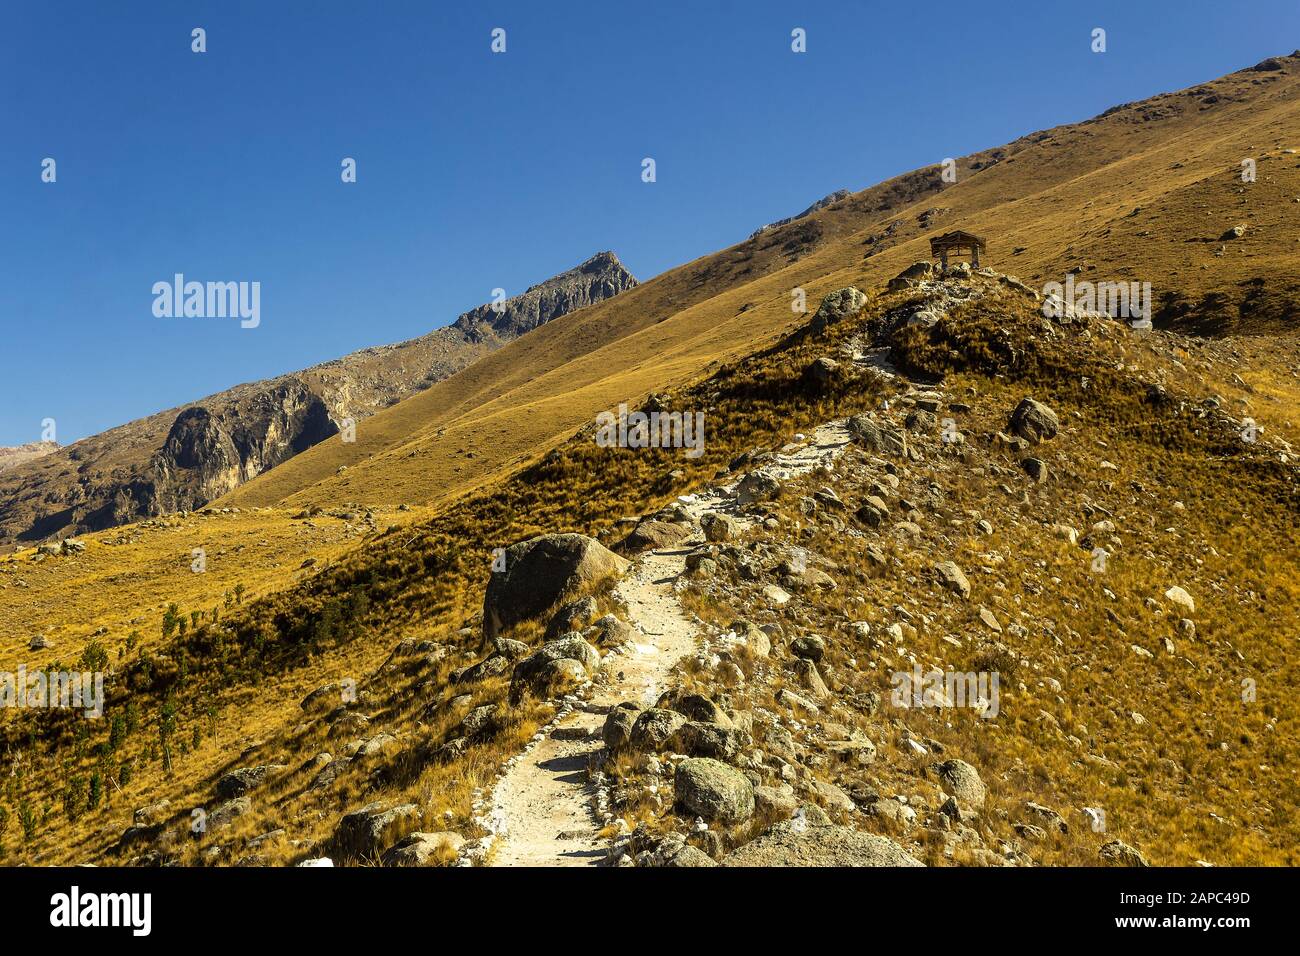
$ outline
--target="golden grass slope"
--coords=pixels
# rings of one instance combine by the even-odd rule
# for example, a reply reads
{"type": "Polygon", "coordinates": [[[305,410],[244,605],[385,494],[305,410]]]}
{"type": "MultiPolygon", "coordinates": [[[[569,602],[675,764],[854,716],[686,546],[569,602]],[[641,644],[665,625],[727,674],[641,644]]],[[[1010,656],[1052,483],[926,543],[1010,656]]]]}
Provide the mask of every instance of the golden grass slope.
{"type": "MultiPolygon", "coordinates": [[[[0,560],[0,621],[8,635],[0,668],[75,661],[93,641],[107,648],[112,668],[124,673],[164,646],[158,619],[167,605],[221,617],[202,621],[203,638],[188,650],[193,672],[179,687],[179,735],[197,742],[166,771],[155,752],[165,689],[136,691],[144,725],[112,759],[134,761],[135,775],[94,812],[66,815],[61,804],[69,780],[89,774],[104,731],[80,745],[67,727],[6,713],[7,767],[23,766],[0,800],[12,816],[26,804],[41,820],[25,851],[15,824],[0,833],[9,861],[71,862],[108,858],[134,807],[167,796],[177,808],[211,803],[214,777],[229,766],[292,758],[293,775],[236,828],[247,836],[281,825],[309,844],[324,837],[355,798],[419,799],[429,828],[469,829],[469,797],[542,715],[529,712],[456,764],[417,767],[414,777],[372,788],[360,777],[320,801],[300,794],[301,765],[320,749],[338,747],[304,722],[296,701],[324,681],[376,674],[399,639],[434,640],[456,650],[431,673],[388,672],[374,686],[385,725],[439,743],[456,726],[449,712],[419,708],[448,703],[447,671],[473,659],[478,639],[458,632],[481,602],[488,549],[543,530],[611,531],[614,520],[707,482],[735,453],[872,403],[870,394],[809,397],[797,385],[809,348],[762,354],[787,328],[808,318],[791,312],[791,289],[803,287],[811,311],[825,292],[850,284],[877,293],[883,281],[928,252],[927,236],[961,226],[988,236],[990,263],[1036,284],[1078,266],[1088,278],[1146,279],[1184,303],[1282,302],[1282,312],[1256,328],[1277,328],[1297,299],[1286,292],[1300,271],[1291,196],[1300,196],[1300,157],[1284,152],[1300,117],[1300,60],[1287,58],[1284,70],[1237,73],[1190,93],[1172,94],[962,160],[959,183],[941,189],[937,168],[913,172],[538,329],[423,393],[365,421],[353,446],[330,440],[240,489],[206,514],[88,534],[86,554],[35,561],[30,549],[0,560]],[[590,442],[564,443],[597,412],[652,391],[670,391],[717,373],[720,378],[681,396],[710,410],[708,453],[695,463],[671,455],[599,454],[590,442]],[[319,637],[326,609],[362,590],[371,608],[319,637]],[[1250,225],[1243,239],[1224,244],[1204,241],[1240,221],[1250,225]],[[24,650],[34,632],[49,633],[57,646],[42,656],[24,650]],[[1240,184],[1240,159],[1259,156],[1259,182],[1240,184]],[[195,546],[210,553],[206,575],[189,570],[195,546]],[[345,513],[375,508],[375,530],[345,513]],[[244,603],[226,608],[223,595],[242,583],[244,603]],[[313,503],[337,514],[310,516],[300,510],[313,503]]],[[[1182,342],[1157,364],[1172,388],[1197,400],[1209,392],[1245,402],[1267,431],[1296,443],[1300,397],[1294,336],[1182,342]]],[[[1199,538],[1231,557],[1213,565],[1223,575],[1249,559],[1241,531],[1216,528],[1214,513],[1237,501],[1230,483],[1194,487],[1199,538]]],[[[1274,553],[1294,535],[1293,515],[1250,484],[1250,531],[1263,516],[1274,553]]],[[[1192,843],[1163,859],[1180,862],[1214,841],[1189,826],[1192,843]]],[[[1258,863],[1287,859],[1270,840],[1250,843],[1258,863]]],[[[490,682],[469,688],[479,700],[498,700],[504,689],[490,682]]],[[[1276,681],[1289,680],[1284,661],[1267,651],[1276,681]]],[[[1145,375],[1155,358],[1134,352],[1129,363],[1145,375]]],[[[303,852],[283,845],[269,859],[283,863],[303,852]]],[[[1274,714],[1283,734],[1294,730],[1294,713],[1274,714]]],[[[1278,626],[1295,624],[1282,591],[1278,626]]],[[[1247,643],[1262,655],[1266,638],[1251,630],[1247,643]]],[[[1084,408],[1104,428],[1106,404],[1084,408]]],[[[1126,439],[1127,469],[1144,464],[1126,439]]],[[[1233,465],[1217,464],[1213,475],[1233,480],[1233,465]]],[[[1008,541],[1033,555],[1034,541],[1008,541]]]]}
{"type": "Polygon", "coordinates": [[[825,292],[849,284],[876,285],[928,253],[928,237],[959,226],[988,237],[987,261],[1037,287],[1077,270],[1080,279],[1151,282],[1159,323],[1203,331],[1280,331],[1294,328],[1300,291],[1300,154],[1285,151],[1300,147],[1300,55],[1277,61],[1281,70],[1244,70],[1203,86],[1114,109],[1099,118],[1034,134],[959,161],[958,183],[944,187],[937,167],[907,173],[802,219],[664,274],[612,300],[552,322],[427,391],[369,419],[349,446],[334,438],[238,489],[222,503],[248,505],[354,502],[390,505],[442,501],[482,484],[556,443],[599,411],[682,381],[770,339],[800,317],[792,312],[792,289],[803,288],[811,310],[825,292]],[[1243,238],[1222,244],[1218,237],[1237,223],[1249,226],[1243,238]],[[1241,182],[1242,159],[1257,161],[1257,182],[1241,182]]]}

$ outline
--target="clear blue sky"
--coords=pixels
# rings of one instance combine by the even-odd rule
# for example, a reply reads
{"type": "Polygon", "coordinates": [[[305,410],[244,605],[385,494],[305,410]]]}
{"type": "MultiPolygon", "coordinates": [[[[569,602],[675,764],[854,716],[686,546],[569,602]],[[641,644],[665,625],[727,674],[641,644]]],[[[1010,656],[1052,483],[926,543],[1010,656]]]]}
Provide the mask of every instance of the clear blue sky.
{"type": "Polygon", "coordinates": [[[1119,2],[758,2],[754,0],[475,3],[309,0],[69,2],[2,0],[0,18],[0,445],[36,440],[42,418],[55,417],[63,443],[233,385],[429,331],[489,298],[494,286],[515,293],[608,247],[641,279],[742,239],[760,224],[790,214],[836,188],[859,189],[899,172],[1011,140],[1028,131],[1086,118],[1115,104],[1204,81],[1300,46],[1300,5],[1293,0],[1119,2]],[[192,279],[260,281],[262,325],[248,331],[229,319],[155,319],[151,287],[177,271],[192,279]],[[358,160],[358,183],[340,182],[342,157],[358,160]],[[790,31],[807,29],[808,53],[791,53],[790,31]],[[507,30],[507,53],[490,53],[490,31],[507,30]],[[1090,31],[1107,29],[1107,53],[1090,52],[1090,31]],[[192,54],[190,31],[206,28],[208,52],[192,54]],[[641,183],[641,159],[656,159],[658,182],[641,183]],[[57,183],[39,180],[44,157],[57,159],[57,183]]]}

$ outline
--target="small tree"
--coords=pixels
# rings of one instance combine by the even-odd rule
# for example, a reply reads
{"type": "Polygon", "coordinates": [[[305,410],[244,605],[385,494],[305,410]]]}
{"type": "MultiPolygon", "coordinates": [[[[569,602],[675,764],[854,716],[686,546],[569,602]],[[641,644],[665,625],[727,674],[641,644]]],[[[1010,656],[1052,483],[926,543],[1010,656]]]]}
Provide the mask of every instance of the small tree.
{"type": "Polygon", "coordinates": [[[80,776],[74,776],[66,784],[63,795],[63,807],[65,815],[69,821],[75,822],[85,810],[87,799],[87,787],[85,778],[80,776]]]}
{"type": "Polygon", "coordinates": [[[108,745],[110,750],[116,751],[125,741],[127,734],[126,718],[121,714],[114,714],[110,722],[109,736],[108,745]]]}
{"type": "Polygon", "coordinates": [[[168,607],[164,613],[162,624],[162,635],[165,640],[170,638],[175,631],[179,623],[183,620],[180,615],[178,605],[173,602],[168,607]]]}
{"type": "Polygon", "coordinates": [[[139,714],[137,704],[133,701],[129,701],[126,707],[125,713],[126,735],[128,736],[134,733],[138,729],[139,723],[139,714]]]}
{"type": "Polygon", "coordinates": [[[176,716],[177,708],[174,696],[169,694],[163,704],[159,719],[159,742],[161,749],[164,768],[170,774],[173,767],[172,762],[171,739],[176,727],[176,716]]]}
{"type": "Polygon", "coordinates": [[[82,671],[86,671],[94,673],[106,670],[109,660],[108,652],[99,642],[92,640],[87,644],[79,660],[79,667],[82,671]]]}
{"type": "Polygon", "coordinates": [[[38,824],[38,818],[36,810],[25,797],[21,802],[18,809],[18,815],[24,838],[24,843],[30,843],[35,837],[38,824]]]}

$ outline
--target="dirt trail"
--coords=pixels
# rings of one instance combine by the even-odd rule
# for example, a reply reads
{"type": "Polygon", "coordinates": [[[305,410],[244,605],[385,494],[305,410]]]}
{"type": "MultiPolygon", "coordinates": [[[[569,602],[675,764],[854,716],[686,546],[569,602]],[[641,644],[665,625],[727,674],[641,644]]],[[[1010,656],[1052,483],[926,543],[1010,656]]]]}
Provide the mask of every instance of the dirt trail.
{"type": "MultiPolygon", "coordinates": [[[[495,788],[485,824],[494,835],[489,859],[494,866],[591,866],[605,859],[605,843],[598,835],[598,826],[590,805],[593,792],[585,776],[588,762],[602,746],[600,731],[608,708],[629,699],[651,707],[665,688],[672,666],[695,649],[699,635],[680,605],[672,586],[685,569],[685,556],[698,541],[694,539],[678,549],[646,552],[637,560],[616,590],[627,606],[629,623],[637,634],[631,653],[607,657],[604,664],[608,678],[582,706],[561,714],[552,726],[512,763],[495,788]]],[[[784,447],[775,459],[760,469],[784,481],[832,462],[851,441],[841,420],[821,426],[811,436],[784,447]]],[[[734,512],[737,503],[734,484],[678,499],[695,520],[712,511],[734,512]]]]}
{"type": "Polygon", "coordinates": [[[630,654],[609,656],[604,663],[610,676],[583,707],[559,718],[550,730],[514,763],[495,788],[490,821],[497,838],[491,859],[494,866],[547,865],[559,866],[590,865],[604,859],[605,852],[590,805],[592,792],[586,778],[587,761],[602,747],[600,735],[606,709],[624,700],[636,700],[651,707],[661,694],[672,666],[695,648],[695,629],[683,612],[673,592],[673,581],[684,569],[684,551],[647,552],[634,565],[617,589],[627,606],[629,621],[636,634],[630,654]]]}

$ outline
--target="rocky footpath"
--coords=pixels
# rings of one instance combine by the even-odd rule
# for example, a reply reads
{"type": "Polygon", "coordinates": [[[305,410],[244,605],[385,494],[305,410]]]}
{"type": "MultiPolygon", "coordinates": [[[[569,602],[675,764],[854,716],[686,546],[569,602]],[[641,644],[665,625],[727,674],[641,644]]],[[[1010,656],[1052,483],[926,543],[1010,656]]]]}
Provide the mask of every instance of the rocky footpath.
{"type": "MultiPolygon", "coordinates": [[[[1223,623],[1256,600],[1217,564],[1196,500],[1157,480],[1163,435],[1100,426],[1089,389],[1107,387],[1102,414],[1159,411],[1229,454],[1285,468],[1291,452],[1279,443],[1240,436],[1241,419],[1164,377],[1169,345],[1100,316],[1068,313],[1053,321],[1023,307],[1034,295],[1011,277],[917,264],[892,283],[905,300],[865,317],[866,295],[849,287],[829,294],[806,330],[826,350],[794,373],[813,390],[830,381],[872,382],[870,407],[736,455],[706,487],[632,519],[613,520],[598,538],[553,533],[512,544],[486,589],[482,616],[460,632],[461,646],[408,638],[356,693],[328,684],[302,700],[305,722],[336,742],[301,765],[251,752],[215,783],[209,833],[247,816],[249,801],[326,793],[348,798],[329,839],[290,845],[297,863],[682,866],[1146,865],[1176,859],[1147,812],[1147,791],[1168,795],[1194,785],[1185,766],[1166,755],[1185,701],[1238,690],[1256,652],[1223,623]],[[472,821],[432,814],[432,799],[400,790],[428,763],[484,758],[499,760],[495,781],[475,793],[472,821]],[[1045,343],[1070,358],[1077,389],[1027,374],[1029,351],[1045,343]],[[944,361],[988,361],[995,374],[921,374],[938,346],[944,361]],[[395,716],[411,694],[421,698],[418,723],[395,716]],[[536,717],[513,751],[509,731],[536,717]],[[411,678],[394,691],[385,674],[411,678]]],[[[208,845],[214,859],[256,860],[275,827],[208,845]]],[[[168,839],[145,807],[122,846],[166,847],[168,839]]],[[[1244,833],[1234,810],[1209,803],[1208,819],[1229,836],[1244,833]]],[[[1207,724],[1217,754],[1253,743],[1207,724]]],[[[1278,733],[1270,715],[1257,734],[1278,733]]]]}

